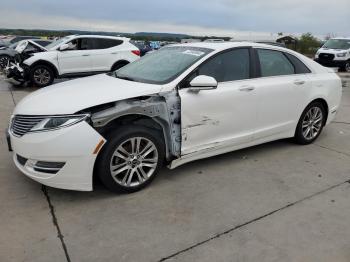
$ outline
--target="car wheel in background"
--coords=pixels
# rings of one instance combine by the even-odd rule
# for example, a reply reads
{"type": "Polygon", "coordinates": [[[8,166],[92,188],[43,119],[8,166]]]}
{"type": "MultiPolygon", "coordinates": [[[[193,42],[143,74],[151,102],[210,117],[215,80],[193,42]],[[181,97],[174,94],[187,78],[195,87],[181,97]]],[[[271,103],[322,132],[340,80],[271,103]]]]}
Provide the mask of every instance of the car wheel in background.
{"type": "Polygon", "coordinates": [[[52,69],[48,66],[44,65],[35,65],[30,72],[30,79],[35,86],[40,87],[44,87],[52,84],[54,80],[54,73],[52,69]]]}
{"type": "Polygon", "coordinates": [[[295,134],[295,141],[299,144],[306,145],[304,144],[309,144],[315,141],[322,131],[326,121],[326,111],[322,103],[316,101],[307,106],[307,107],[302,114],[297,126],[295,134]]]}
{"type": "Polygon", "coordinates": [[[112,67],[111,71],[115,71],[119,69],[128,64],[128,62],[126,61],[121,61],[116,63],[115,63],[112,67]]]}
{"type": "Polygon", "coordinates": [[[9,62],[10,58],[8,55],[0,55],[0,68],[1,70],[6,68],[9,62]]]}
{"type": "Polygon", "coordinates": [[[350,61],[347,61],[344,68],[344,71],[350,73],[350,61]]]}
{"type": "Polygon", "coordinates": [[[163,139],[159,139],[162,135],[158,131],[141,126],[132,125],[119,128],[107,135],[107,143],[103,148],[98,158],[96,165],[96,171],[101,181],[107,188],[113,192],[129,193],[138,191],[148,185],[155,177],[162,165],[164,160],[164,144],[163,139]]]}

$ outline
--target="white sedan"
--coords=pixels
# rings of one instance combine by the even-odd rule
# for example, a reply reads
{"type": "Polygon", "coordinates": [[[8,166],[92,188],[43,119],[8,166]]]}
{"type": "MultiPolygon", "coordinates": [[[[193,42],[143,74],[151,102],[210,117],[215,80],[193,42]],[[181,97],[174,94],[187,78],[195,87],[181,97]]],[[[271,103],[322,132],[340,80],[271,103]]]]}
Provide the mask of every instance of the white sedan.
{"type": "Polygon", "coordinates": [[[166,47],[124,67],[115,72],[61,83],[35,92],[23,99],[15,108],[10,124],[8,135],[9,148],[14,150],[13,158],[16,165],[25,175],[43,184],[58,188],[89,191],[93,189],[93,177],[98,176],[104,185],[112,191],[133,192],[141,189],[152,181],[164,163],[171,169],[188,162],[279,139],[294,137],[296,144],[310,144],[321,134],[323,127],[333,120],[339,108],[342,90],[340,78],[332,71],[297,53],[287,49],[263,44],[226,42],[222,43],[195,43],[166,47]]]}

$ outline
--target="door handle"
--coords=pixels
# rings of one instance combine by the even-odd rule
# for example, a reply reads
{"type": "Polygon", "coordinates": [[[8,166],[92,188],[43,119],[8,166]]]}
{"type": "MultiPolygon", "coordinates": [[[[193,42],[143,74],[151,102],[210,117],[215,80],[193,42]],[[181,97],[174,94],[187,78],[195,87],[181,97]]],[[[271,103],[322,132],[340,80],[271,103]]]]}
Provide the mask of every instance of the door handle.
{"type": "Polygon", "coordinates": [[[90,56],[90,54],[84,54],[81,56],[90,56]]]}
{"type": "Polygon", "coordinates": [[[243,87],[239,88],[239,91],[249,92],[254,90],[256,88],[252,86],[241,86],[243,87]]]}
{"type": "Polygon", "coordinates": [[[296,85],[301,85],[305,84],[305,81],[303,80],[295,80],[294,83],[296,85]]]}

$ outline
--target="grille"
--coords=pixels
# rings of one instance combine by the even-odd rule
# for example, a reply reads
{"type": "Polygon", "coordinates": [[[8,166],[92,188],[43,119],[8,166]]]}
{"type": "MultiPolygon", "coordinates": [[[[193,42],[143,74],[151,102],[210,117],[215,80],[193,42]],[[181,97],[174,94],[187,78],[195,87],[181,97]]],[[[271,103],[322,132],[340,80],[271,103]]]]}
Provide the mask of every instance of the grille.
{"type": "Polygon", "coordinates": [[[319,53],[319,59],[331,61],[334,59],[334,54],[321,53],[320,55],[319,53]]]}
{"type": "Polygon", "coordinates": [[[33,127],[44,119],[44,117],[38,116],[32,116],[20,115],[16,115],[12,120],[11,129],[10,129],[13,134],[17,136],[22,136],[31,130],[33,127]]]}

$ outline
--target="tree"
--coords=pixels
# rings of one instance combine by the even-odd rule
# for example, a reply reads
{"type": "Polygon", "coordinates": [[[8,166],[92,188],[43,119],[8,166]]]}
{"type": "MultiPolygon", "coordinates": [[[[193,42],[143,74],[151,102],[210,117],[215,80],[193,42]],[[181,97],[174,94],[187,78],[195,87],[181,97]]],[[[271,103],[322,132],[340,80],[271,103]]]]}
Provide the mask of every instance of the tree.
{"type": "Polygon", "coordinates": [[[298,51],[301,53],[309,55],[314,54],[321,45],[321,42],[309,32],[304,34],[300,37],[298,44],[298,51]]]}

